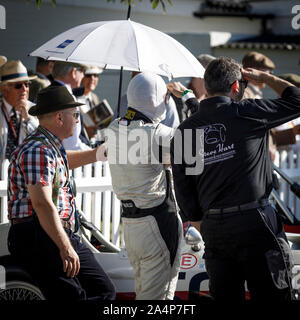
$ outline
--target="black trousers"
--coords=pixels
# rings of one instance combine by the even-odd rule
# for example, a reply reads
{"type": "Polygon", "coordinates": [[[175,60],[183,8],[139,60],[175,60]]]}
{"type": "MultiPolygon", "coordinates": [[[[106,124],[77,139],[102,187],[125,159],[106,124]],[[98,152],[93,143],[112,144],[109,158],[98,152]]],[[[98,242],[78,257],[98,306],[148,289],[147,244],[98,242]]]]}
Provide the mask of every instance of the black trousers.
{"type": "Polygon", "coordinates": [[[58,248],[42,228],[36,218],[34,221],[26,222],[10,226],[8,238],[8,247],[11,254],[19,265],[23,267],[32,277],[36,282],[47,300],[65,301],[66,300],[111,300],[115,299],[115,289],[113,284],[95,258],[91,251],[85,245],[80,242],[80,238],[67,228],[65,230],[72,244],[80,259],[80,270],[78,275],[73,278],[67,277],[63,270],[62,262],[58,248]]]}
{"type": "Polygon", "coordinates": [[[206,215],[201,225],[201,232],[205,245],[205,251],[204,256],[206,267],[209,277],[209,286],[210,292],[213,298],[218,301],[245,301],[245,281],[252,301],[262,301],[271,300],[276,301],[291,300],[292,296],[291,279],[291,267],[290,253],[282,225],[272,207],[269,206],[264,209],[254,209],[235,213],[215,214],[206,215]]]}

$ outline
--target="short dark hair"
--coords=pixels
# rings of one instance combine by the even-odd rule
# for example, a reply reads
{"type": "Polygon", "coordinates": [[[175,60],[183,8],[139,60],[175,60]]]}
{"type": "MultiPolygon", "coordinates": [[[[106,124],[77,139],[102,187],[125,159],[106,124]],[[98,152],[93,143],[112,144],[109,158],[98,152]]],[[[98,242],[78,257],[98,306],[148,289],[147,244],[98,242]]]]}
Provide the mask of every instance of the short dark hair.
{"type": "Polygon", "coordinates": [[[210,62],[206,70],[204,75],[205,85],[207,91],[209,95],[226,93],[230,92],[231,86],[235,81],[243,79],[240,70],[241,66],[233,59],[225,57],[220,57],[210,62]]]}
{"type": "Polygon", "coordinates": [[[36,64],[36,66],[41,66],[46,65],[53,61],[54,60],[47,60],[43,58],[39,57],[37,57],[36,64]]]}

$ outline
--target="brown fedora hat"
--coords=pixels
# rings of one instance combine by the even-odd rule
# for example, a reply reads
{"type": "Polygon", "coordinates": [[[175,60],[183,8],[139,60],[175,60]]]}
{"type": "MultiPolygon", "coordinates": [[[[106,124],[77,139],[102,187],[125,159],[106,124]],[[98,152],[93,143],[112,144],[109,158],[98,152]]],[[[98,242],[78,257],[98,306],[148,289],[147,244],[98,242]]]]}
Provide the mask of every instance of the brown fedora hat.
{"type": "Polygon", "coordinates": [[[273,61],[268,57],[259,52],[251,51],[253,52],[249,52],[243,57],[242,62],[243,68],[252,68],[264,70],[264,69],[269,70],[273,70],[275,69],[275,65],[273,61]]]}
{"type": "Polygon", "coordinates": [[[37,96],[37,102],[34,106],[29,109],[29,114],[33,116],[37,116],[61,110],[75,107],[80,106],[85,104],[76,102],[73,96],[69,93],[68,89],[64,86],[54,86],[52,87],[48,87],[40,91],[37,96]]]}
{"type": "Polygon", "coordinates": [[[27,70],[26,68],[20,60],[16,61],[12,60],[7,62],[2,66],[1,75],[1,80],[0,85],[7,84],[5,83],[10,83],[22,81],[26,81],[31,80],[36,78],[38,76],[28,76],[27,70]]]}

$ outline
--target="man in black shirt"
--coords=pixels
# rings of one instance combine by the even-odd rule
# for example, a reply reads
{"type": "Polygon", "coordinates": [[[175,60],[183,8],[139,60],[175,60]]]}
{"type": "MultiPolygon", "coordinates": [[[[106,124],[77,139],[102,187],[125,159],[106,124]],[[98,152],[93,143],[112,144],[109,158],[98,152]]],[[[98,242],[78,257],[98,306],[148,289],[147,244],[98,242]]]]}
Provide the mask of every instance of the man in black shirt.
{"type": "Polygon", "coordinates": [[[184,220],[190,220],[201,232],[205,245],[204,257],[210,281],[210,293],[217,300],[245,300],[244,284],[246,280],[251,299],[256,300],[274,299],[280,300],[293,298],[291,283],[291,267],[289,257],[289,250],[284,231],[276,213],[268,201],[272,186],[272,170],[268,146],[268,130],[300,116],[300,90],[288,82],[262,71],[251,69],[242,69],[233,59],[220,58],[211,62],[206,70],[204,77],[208,98],[199,103],[188,90],[179,83],[168,84],[168,88],[176,97],[181,97],[190,109],[196,112],[179,126],[171,147],[171,157],[176,197],[184,220]],[[246,99],[241,101],[247,83],[250,79],[257,82],[263,82],[270,86],[281,98],[272,100],[260,99],[246,99]],[[202,161],[203,171],[195,170],[195,174],[187,173],[194,165],[187,161],[193,156],[196,163],[202,161]],[[203,130],[204,136],[200,144],[197,132],[203,130]],[[188,149],[189,144],[193,155],[187,156],[188,149]],[[181,136],[180,140],[175,138],[181,136]],[[188,135],[191,139],[187,140],[188,135]]]}

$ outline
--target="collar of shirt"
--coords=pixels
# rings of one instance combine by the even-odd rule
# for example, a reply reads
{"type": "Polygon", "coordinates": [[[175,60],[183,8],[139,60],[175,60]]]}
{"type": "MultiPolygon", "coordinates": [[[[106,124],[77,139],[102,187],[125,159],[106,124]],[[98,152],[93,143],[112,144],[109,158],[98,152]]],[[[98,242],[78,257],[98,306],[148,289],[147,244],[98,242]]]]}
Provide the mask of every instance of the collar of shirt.
{"type": "Polygon", "coordinates": [[[4,103],[8,113],[8,115],[11,115],[11,113],[13,109],[13,108],[5,99],[4,97],[3,99],[3,103],[4,103]]]}
{"type": "MultiPolygon", "coordinates": [[[[52,133],[44,127],[40,126],[41,127],[49,134],[56,144],[61,151],[63,148],[63,147],[62,143],[58,137],[57,137],[52,133]]],[[[38,132],[44,135],[42,131],[40,131],[38,132]]],[[[47,140],[49,139],[46,136],[47,140]]]]}
{"type": "Polygon", "coordinates": [[[72,95],[74,97],[71,86],[70,85],[65,83],[66,82],[60,81],[62,80],[55,79],[55,81],[66,87],[68,90],[72,95]]]}
{"type": "Polygon", "coordinates": [[[250,83],[248,83],[248,86],[257,97],[258,95],[258,98],[262,98],[262,91],[257,88],[257,87],[250,83]]]}

